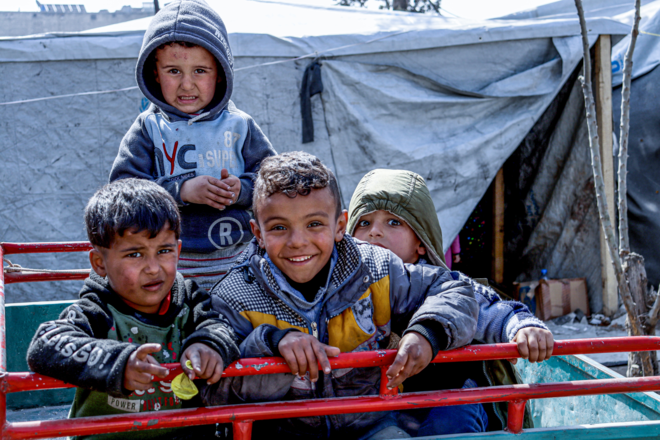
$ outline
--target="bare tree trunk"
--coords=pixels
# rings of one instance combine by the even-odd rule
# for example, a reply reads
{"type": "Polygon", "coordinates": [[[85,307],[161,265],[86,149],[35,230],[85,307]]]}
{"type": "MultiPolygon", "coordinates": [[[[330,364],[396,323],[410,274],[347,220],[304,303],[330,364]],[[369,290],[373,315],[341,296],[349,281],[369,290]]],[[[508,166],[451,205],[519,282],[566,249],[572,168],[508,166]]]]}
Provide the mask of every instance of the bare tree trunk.
{"type": "Polygon", "coordinates": [[[620,130],[619,167],[618,177],[619,231],[619,249],[620,255],[624,258],[630,252],[627,211],[627,170],[630,104],[631,83],[632,79],[633,55],[638,34],[638,29],[641,16],[641,0],[635,0],[635,12],[630,43],[624,59],[624,68],[623,73],[620,130]]]}
{"type": "MultiPolygon", "coordinates": [[[[579,78],[581,82],[584,95],[589,141],[599,217],[616,276],[620,295],[628,315],[629,333],[634,336],[641,336],[645,334],[636,303],[631,294],[632,287],[629,283],[628,273],[624,273],[623,260],[624,256],[619,254],[616,240],[614,227],[608,211],[601,162],[597,120],[591,80],[591,61],[589,47],[587,25],[581,0],[575,0],[581,31],[583,47],[583,61],[584,75],[579,78]]],[[[642,352],[633,354],[639,358],[636,369],[629,366],[629,374],[632,372],[640,376],[649,376],[654,374],[654,369],[650,354],[646,352],[642,352]]],[[[623,69],[632,69],[632,52],[634,45],[634,40],[625,58],[631,61],[623,69]]],[[[632,39],[636,38],[638,31],[639,20],[633,23],[632,39]]],[[[629,264],[631,273],[639,273],[638,269],[632,270],[637,264],[629,264]]],[[[635,5],[637,17],[639,13],[640,4],[638,0],[635,5]]],[[[624,175],[619,174],[619,182],[626,179],[624,166],[624,175]]],[[[646,289],[641,290],[641,298],[646,298],[646,289]]],[[[626,251],[625,262],[629,261],[627,252],[626,251]]],[[[628,234],[627,223],[624,232],[628,234]]],[[[637,295],[638,287],[633,288],[637,295]]],[[[641,262],[643,268],[643,258],[639,258],[641,262]]],[[[618,173],[622,172],[621,166],[618,173]]],[[[628,136],[626,131],[623,135],[628,136]]]]}
{"type": "MultiPolygon", "coordinates": [[[[642,335],[651,336],[655,336],[656,320],[651,319],[651,310],[656,306],[657,302],[653,296],[653,291],[648,289],[648,282],[644,265],[644,260],[641,255],[634,253],[629,253],[623,259],[623,266],[626,278],[628,281],[632,298],[634,302],[635,314],[641,318],[642,328],[642,335]]],[[[645,375],[658,375],[658,362],[656,352],[654,351],[649,353],[648,359],[644,359],[639,352],[635,352],[629,353],[629,358],[627,374],[628,377],[635,377],[645,375]]],[[[628,334],[632,336],[639,336],[633,334],[630,326],[628,326],[628,334]]]]}

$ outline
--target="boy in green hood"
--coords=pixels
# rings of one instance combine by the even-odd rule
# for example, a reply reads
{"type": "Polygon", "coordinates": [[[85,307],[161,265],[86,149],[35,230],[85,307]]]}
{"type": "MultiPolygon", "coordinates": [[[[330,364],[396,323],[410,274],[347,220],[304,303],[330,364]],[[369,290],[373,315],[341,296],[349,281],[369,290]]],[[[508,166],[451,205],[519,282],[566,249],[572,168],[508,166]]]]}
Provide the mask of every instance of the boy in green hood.
{"type": "MultiPolygon", "coordinates": [[[[441,229],[430,193],[422,177],[411,171],[378,169],[366,174],[359,183],[350,202],[347,232],[356,238],[391,250],[407,264],[426,264],[445,267],[441,229]]],[[[472,284],[480,308],[475,341],[479,343],[517,342],[520,356],[532,362],[543,361],[552,356],[553,336],[542,321],[533,316],[524,304],[514,301],[502,301],[493,289],[478,283],[463,274],[454,272],[459,278],[472,284]]],[[[423,436],[486,431],[490,424],[490,430],[502,429],[495,421],[503,425],[505,408],[496,406],[487,410],[480,404],[407,411],[401,412],[400,423],[412,436],[423,436]]],[[[516,382],[515,370],[505,362],[493,361],[487,363],[477,362],[442,364],[430,364],[424,372],[405,381],[405,391],[409,392],[496,385],[516,382]]]]}

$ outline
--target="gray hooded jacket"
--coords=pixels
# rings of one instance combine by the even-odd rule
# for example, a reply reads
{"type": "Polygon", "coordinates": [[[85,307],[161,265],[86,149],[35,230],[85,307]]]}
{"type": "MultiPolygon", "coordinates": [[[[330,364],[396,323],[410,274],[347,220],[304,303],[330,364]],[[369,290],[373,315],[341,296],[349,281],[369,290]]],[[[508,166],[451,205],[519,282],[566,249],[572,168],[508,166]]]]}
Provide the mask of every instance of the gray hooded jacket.
{"type": "Polygon", "coordinates": [[[142,92],[153,104],[136,119],[122,141],[110,175],[110,181],[131,177],[154,180],[168,190],[180,205],[182,217],[183,252],[207,253],[242,242],[247,243],[252,237],[249,226],[254,174],[265,157],[276,154],[267,138],[251,117],[237,109],[230,99],[233,88],[233,58],[224,24],[218,14],[202,0],[181,0],[171,2],[156,14],[146,31],[136,67],[136,81],[142,92]],[[154,54],[157,47],[173,41],[193,43],[209,51],[215,58],[220,71],[214,98],[208,106],[197,115],[184,113],[166,102],[153,72],[155,68],[154,54]],[[182,201],[180,194],[182,184],[191,178],[204,175],[220,178],[223,167],[241,179],[241,191],[235,204],[221,211],[206,205],[187,204],[182,201]]]}

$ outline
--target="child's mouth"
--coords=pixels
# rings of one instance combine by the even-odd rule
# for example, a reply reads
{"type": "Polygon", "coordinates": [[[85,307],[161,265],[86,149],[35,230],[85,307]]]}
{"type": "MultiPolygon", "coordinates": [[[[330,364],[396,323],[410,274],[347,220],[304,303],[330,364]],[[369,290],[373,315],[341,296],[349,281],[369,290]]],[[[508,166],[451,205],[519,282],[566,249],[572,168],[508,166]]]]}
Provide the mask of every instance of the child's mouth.
{"type": "Polygon", "coordinates": [[[195,96],[179,96],[178,98],[180,102],[185,103],[189,103],[193,102],[198,98],[195,96]]]}
{"type": "Polygon", "coordinates": [[[163,281],[154,281],[154,282],[143,285],[143,289],[150,291],[158,291],[163,284],[163,281]]]}
{"type": "Polygon", "coordinates": [[[307,256],[291,257],[287,258],[287,260],[293,263],[304,263],[308,261],[313,258],[312,254],[307,256]]]}

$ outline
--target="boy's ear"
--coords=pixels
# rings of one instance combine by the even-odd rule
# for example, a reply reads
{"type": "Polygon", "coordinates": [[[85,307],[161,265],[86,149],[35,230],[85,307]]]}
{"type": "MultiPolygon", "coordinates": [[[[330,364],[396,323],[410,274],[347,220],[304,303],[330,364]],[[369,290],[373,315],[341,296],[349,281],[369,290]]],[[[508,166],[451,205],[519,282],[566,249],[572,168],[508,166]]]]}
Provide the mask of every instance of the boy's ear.
{"type": "Polygon", "coordinates": [[[347,224],[348,214],[347,210],[343,210],[337,219],[337,227],[335,235],[335,242],[338,242],[342,240],[346,232],[347,224]]]}
{"type": "Polygon", "coordinates": [[[154,78],[156,82],[160,84],[159,76],[158,73],[157,69],[155,69],[153,70],[154,76],[154,78]]]}
{"type": "Polygon", "coordinates": [[[94,248],[89,252],[89,258],[92,269],[96,272],[99,276],[104,277],[108,274],[105,268],[105,263],[104,258],[101,252],[98,249],[94,248]]]}
{"type": "Polygon", "coordinates": [[[264,249],[265,247],[263,240],[262,232],[257,221],[255,219],[251,219],[250,224],[251,230],[253,234],[257,239],[260,248],[264,249]]]}
{"type": "Polygon", "coordinates": [[[177,262],[179,258],[181,253],[182,243],[182,239],[181,241],[180,239],[176,241],[178,241],[177,252],[177,262]]]}
{"type": "Polygon", "coordinates": [[[427,251],[423,244],[419,244],[417,248],[417,253],[419,256],[426,255],[427,251]]]}

